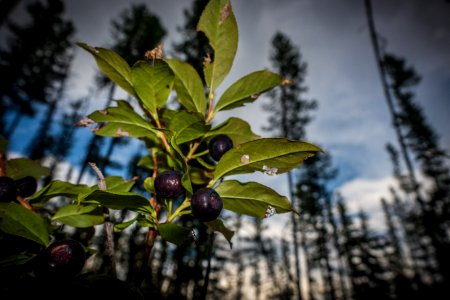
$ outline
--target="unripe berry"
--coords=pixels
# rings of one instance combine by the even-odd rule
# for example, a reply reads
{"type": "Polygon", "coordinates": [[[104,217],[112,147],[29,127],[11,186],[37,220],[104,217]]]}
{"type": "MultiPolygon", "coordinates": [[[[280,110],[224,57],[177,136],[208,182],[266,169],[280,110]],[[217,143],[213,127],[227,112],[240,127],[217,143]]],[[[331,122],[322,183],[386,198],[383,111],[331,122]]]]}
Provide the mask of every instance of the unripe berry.
{"type": "Polygon", "coordinates": [[[16,198],[17,192],[15,183],[13,179],[9,177],[5,176],[1,176],[0,179],[0,202],[7,202],[14,201],[16,198]]]}
{"type": "Polygon", "coordinates": [[[154,185],[156,193],[159,198],[170,198],[172,199],[180,197],[186,191],[182,185],[182,176],[181,172],[173,170],[167,170],[157,175],[155,179],[154,185]]]}
{"type": "Polygon", "coordinates": [[[219,195],[214,189],[210,188],[201,188],[194,194],[191,200],[191,209],[193,214],[198,220],[203,222],[207,222],[215,220],[219,216],[221,211],[223,207],[223,202],[219,195]]]}

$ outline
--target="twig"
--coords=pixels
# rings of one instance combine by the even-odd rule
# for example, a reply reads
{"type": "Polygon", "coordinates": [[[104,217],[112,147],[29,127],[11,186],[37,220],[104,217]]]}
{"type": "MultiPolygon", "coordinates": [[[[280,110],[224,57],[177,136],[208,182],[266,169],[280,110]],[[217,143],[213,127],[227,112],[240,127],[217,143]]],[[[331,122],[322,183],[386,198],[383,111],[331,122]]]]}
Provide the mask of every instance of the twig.
{"type": "Polygon", "coordinates": [[[34,212],[34,211],[33,207],[22,197],[23,196],[17,195],[17,198],[16,198],[19,203],[24,207],[29,210],[34,212]]]}
{"type": "Polygon", "coordinates": [[[0,152],[0,176],[6,176],[5,169],[5,163],[6,155],[4,153],[0,152]]]}
{"type": "MultiPolygon", "coordinates": [[[[104,208],[105,216],[105,225],[106,241],[105,252],[110,262],[111,269],[110,274],[113,278],[117,277],[114,242],[113,231],[113,224],[110,218],[110,210],[106,207],[104,208]]],[[[100,169],[93,163],[89,162],[89,164],[94,171],[98,177],[98,186],[100,190],[105,191],[107,187],[104,176],[100,169]]]]}
{"type": "MultiPolygon", "coordinates": [[[[147,233],[142,264],[140,271],[136,277],[135,280],[135,285],[139,287],[140,286],[141,286],[144,280],[151,252],[155,243],[155,241],[159,233],[155,228],[151,227],[150,227],[147,233]]],[[[155,198],[156,197],[151,197],[150,201],[150,205],[154,208],[156,216],[156,220],[157,218],[161,207],[157,202],[155,198]]]]}

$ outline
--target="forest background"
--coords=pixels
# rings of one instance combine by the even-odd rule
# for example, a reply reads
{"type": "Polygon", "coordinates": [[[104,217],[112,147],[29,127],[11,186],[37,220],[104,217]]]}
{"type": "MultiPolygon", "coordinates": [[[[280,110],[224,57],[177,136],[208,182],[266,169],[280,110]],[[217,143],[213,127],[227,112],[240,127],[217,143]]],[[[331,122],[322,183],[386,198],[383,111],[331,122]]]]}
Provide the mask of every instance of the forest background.
{"type": "MultiPolygon", "coordinates": [[[[217,269],[221,262],[226,266],[226,274],[209,274],[218,282],[209,286],[212,296],[222,290],[228,295],[242,295],[239,279],[251,287],[248,299],[286,297],[360,299],[374,290],[398,300],[407,292],[446,289],[448,260],[440,256],[448,247],[448,178],[450,138],[447,128],[450,109],[450,3],[436,0],[425,3],[418,1],[374,1],[372,16],[376,22],[377,42],[383,56],[375,57],[366,1],[276,1],[233,1],[240,33],[238,53],[227,82],[231,82],[261,66],[277,72],[283,63],[297,71],[299,89],[292,97],[301,107],[293,106],[292,126],[285,127],[273,112],[282,113],[282,107],[270,107],[281,95],[275,92],[233,113],[249,122],[259,136],[295,135],[322,146],[327,154],[325,158],[291,175],[291,186],[286,176],[257,178],[282,194],[293,194],[293,200],[304,213],[298,221],[285,215],[274,216],[260,223],[250,219],[230,219],[240,237],[232,251],[222,253],[227,259],[216,257],[217,269]],[[387,106],[378,66],[381,57],[390,93],[395,105],[395,119],[387,106]],[[399,141],[403,141],[411,163],[409,167],[399,141]],[[392,278],[406,279],[397,284],[391,283],[392,278]]],[[[10,156],[28,156],[54,168],[54,178],[68,179],[72,182],[88,182],[94,178],[85,167],[87,161],[96,161],[108,175],[118,174],[131,177],[145,171],[133,169],[143,146],[104,138],[94,140],[91,131],[70,126],[88,112],[105,107],[108,100],[124,97],[123,93],[99,78],[91,58],[74,47],[75,40],[126,52],[139,26],[144,34],[144,51],[163,41],[166,56],[202,58],[202,52],[196,53],[188,46],[194,33],[192,23],[205,1],[149,1],[139,8],[139,2],[109,1],[65,1],[59,10],[59,1],[41,1],[43,9],[50,7],[48,22],[60,35],[39,36],[48,43],[39,44],[36,33],[19,28],[46,28],[41,16],[32,17],[26,8],[36,1],[3,1],[5,15],[0,28],[2,75],[2,118],[1,131],[10,141],[10,156]],[[34,95],[21,102],[6,100],[8,70],[36,62],[30,59],[46,57],[37,51],[52,44],[61,46],[48,51],[59,51],[61,60],[38,60],[36,74],[45,75],[45,63],[59,65],[53,77],[44,75],[39,87],[48,86],[48,93],[38,94],[36,86],[24,85],[34,95]],[[22,45],[22,51],[12,51],[10,39],[21,35],[22,45]],[[154,23],[146,29],[138,17],[154,23]],[[136,27],[127,33],[127,25],[136,27]],[[14,2],[9,13],[6,7],[14,2]]],[[[205,250],[197,247],[195,256],[161,244],[166,261],[158,262],[164,271],[158,280],[163,295],[196,293],[194,280],[173,271],[189,267],[188,261],[205,250]]],[[[142,51],[129,57],[142,57],[142,51]]],[[[197,261],[195,266],[202,270],[202,264],[197,261]]],[[[124,271],[131,265],[124,263],[124,271]]]]}

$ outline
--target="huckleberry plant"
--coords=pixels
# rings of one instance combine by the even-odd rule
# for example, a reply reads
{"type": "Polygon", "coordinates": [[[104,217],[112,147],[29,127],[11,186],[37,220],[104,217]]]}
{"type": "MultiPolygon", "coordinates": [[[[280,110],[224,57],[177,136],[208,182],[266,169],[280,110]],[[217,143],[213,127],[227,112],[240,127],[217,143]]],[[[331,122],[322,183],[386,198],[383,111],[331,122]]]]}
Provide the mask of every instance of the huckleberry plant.
{"type": "MultiPolygon", "coordinates": [[[[87,127],[96,135],[120,138],[133,138],[142,141],[148,147],[148,155],[144,156],[138,164],[152,170],[152,175],[144,180],[144,188],[152,195],[148,198],[130,191],[135,183],[116,176],[103,177],[101,170],[95,169],[100,180],[97,186],[77,185],[57,180],[51,182],[36,193],[29,195],[28,179],[15,181],[28,198],[17,203],[11,187],[15,180],[28,176],[36,178],[47,175],[48,170],[41,169],[30,162],[22,162],[22,166],[33,170],[32,174],[8,174],[8,167],[3,175],[12,177],[14,181],[4,178],[0,179],[1,200],[0,213],[3,218],[0,227],[3,232],[19,235],[40,244],[47,249],[42,256],[51,262],[45,265],[47,273],[56,274],[61,270],[72,275],[80,271],[84,255],[76,243],[65,241],[49,247],[53,231],[48,222],[82,228],[87,228],[104,223],[112,225],[107,215],[109,210],[127,210],[135,212],[135,218],[126,222],[113,225],[115,231],[123,230],[136,222],[148,229],[143,265],[145,266],[156,238],[160,237],[169,242],[179,245],[190,239],[193,228],[186,228],[178,224],[179,216],[191,215],[207,225],[211,230],[220,232],[230,243],[234,232],[225,226],[220,218],[222,209],[262,219],[274,214],[294,211],[288,199],[266,186],[257,182],[243,182],[228,178],[233,175],[261,172],[270,176],[285,173],[302,164],[304,160],[321,150],[316,146],[305,142],[280,138],[262,138],[254,134],[246,121],[232,117],[219,124],[214,124],[216,113],[243,106],[257,100],[259,95],[280,85],[289,84],[289,80],[267,70],[256,71],[244,76],[225,89],[221,96],[215,93],[231,69],[237,49],[238,31],[236,20],[229,0],[210,0],[200,18],[197,29],[205,34],[214,52],[205,57],[203,71],[206,87],[192,66],[178,59],[164,56],[162,45],[143,53],[142,59],[131,66],[114,51],[81,43],[77,44],[92,55],[101,71],[112,81],[137,101],[139,107],[134,107],[129,101],[117,100],[116,105],[100,111],[94,111],[76,125],[87,127]],[[68,198],[73,201],[43,216],[36,213],[50,199],[61,196],[68,198]],[[171,110],[165,106],[170,95],[174,95],[181,106],[181,110],[171,110]],[[4,225],[6,217],[17,219],[19,215],[21,221],[16,229],[4,225]]],[[[18,162],[6,160],[6,165],[18,165],[18,162]]]]}

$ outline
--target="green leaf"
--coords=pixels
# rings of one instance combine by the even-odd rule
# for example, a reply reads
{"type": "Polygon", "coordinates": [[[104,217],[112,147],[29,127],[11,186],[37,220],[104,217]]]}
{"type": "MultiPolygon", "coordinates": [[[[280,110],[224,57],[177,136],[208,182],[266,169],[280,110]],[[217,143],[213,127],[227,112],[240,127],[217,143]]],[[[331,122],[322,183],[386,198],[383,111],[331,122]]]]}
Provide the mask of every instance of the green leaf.
{"type": "Polygon", "coordinates": [[[93,47],[84,43],[76,44],[93,55],[100,70],[112,81],[122,88],[131,95],[138,98],[132,84],[131,69],[127,62],[119,55],[115,52],[109,49],[102,48],[98,47],[93,47]]]}
{"type": "Polygon", "coordinates": [[[66,182],[56,180],[51,182],[29,198],[28,201],[33,204],[42,203],[50,199],[55,197],[62,196],[67,197],[74,200],[78,199],[79,195],[86,195],[92,192],[92,190],[89,186],[85,185],[77,185],[66,182]]]}
{"type": "Polygon", "coordinates": [[[128,221],[127,221],[120,223],[114,225],[114,232],[120,232],[124,230],[136,222],[139,216],[138,214],[137,216],[128,221]]]}
{"type": "Polygon", "coordinates": [[[238,30],[236,20],[229,0],[212,0],[207,5],[200,18],[197,28],[197,30],[204,32],[208,39],[211,46],[214,50],[214,62],[206,64],[204,69],[206,82],[213,92],[218,86],[219,86],[231,69],[237,49],[238,41],[238,30]]]}
{"type": "Polygon", "coordinates": [[[137,166],[145,168],[151,170],[153,170],[154,166],[153,160],[151,156],[147,155],[145,156],[144,156],[138,161],[137,166]]]}
{"type": "Polygon", "coordinates": [[[122,223],[116,224],[114,226],[114,231],[116,232],[120,232],[124,230],[132,225],[137,222],[141,227],[150,227],[150,226],[154,227],[155,224],[149,220],[144,216],[140,214],[137,215],[137,216],[130,220],[122,223]]]}
{"type": "Polygon", "coordinates": [[[249,141],[255,140],[261,137],[253,133],[249,124],[243,120],[239,118],[232,117],[210,130],[204,137],[210,137],[221,134],[227,135],[233,142],[233,145],[236,146],[249,141]]]}
{"type": "Polygon", "coordinates": [[[94,131],[97,135],[118,136],[150,137],[151,138],[156,139],[157,130],[147,121],[138,114],[129,106],[121,104],[122,101],[118,101],[120,107],[110,107],[105,110],[99,111],[95,111],[87,117],[96,122],[108,122],[108,123],[105,129],[101,128],[94,131]]]}
{"type": "Polygon", "coordinates": [[[85,196],[83,202],[86,203],[93,203],[93,201],[111,209],[121,210],[124,209],[128,209],[137,212],[141,212],[146,214],[151,213],[152,209],[147,199],[141,195],[136,193],[130,192],[122,192],[114,191],[116,192],[98,190],[94,190],[89,195],[85,196]]]}
{"type": "Polygon", "coordinates": [[[6,233],[19,236],[36,242],[45,246],[49,244],[50,227],[43,218],[36,213],[31,211],[16,203],[0,203],[0,230],[6,233]]]}
{"type": "Polygon", "coordinates": [[[49,168],[41,166],[39,162],[35,161],[25,158],[16,158],[14,159],[10,159],[5,161],[5,172],[7,176],[12,178],[16,180],[28,176],[34,177],[34,178],[38,179],[45,176],[49,176],[50,172],[49,168]]]}
{"type": "Polygon", "coordinates": [[[279,194],[267,186],[254,182],[242,183],[236,180],[229,180],[221,182],[215,189],[222,199],[225,209],[232,211],[239,214],[243,214],[262,219],[268,210],[269,206],[275,209],[275,213],[284,213],[294,211],[287,197],[279,195],[279,194]]]}
{"type": "Polygon", "coordinates": [[[199,113],[190,113],[186,111],[178,111],[173,117],[169,125],[169,129],[174,132],[176,143],[180,144],[191,141],[203,136],[210,128],[210,125],[206,125],[203,116],[199,113]]]}
{"type": "Polygon", "coordinates": [[[147,129],[133,125],[121,123],[115,123],[108,123],[104,125],[100,128],[93,131],[96,135],[100,136],[119,137],[132,137],[136,138],[151,137],[152,140],[156,140],[155,134],[147,129]]]}
{"type": "Polygon", "coordinates": [[[8,141],[2,136],[0,134],[0,153],[5,153],[7,150],[8,145],[8,141]]]}
{"type": "Polygon", "coordinates": [[[163,107],[167,100],[173,85],[174,79],[174,75],[168,65],[163,61],[158,59],[153,61],[152,63],[144,61],[139,61],[132,67],[132,81],[136,91],[146,108],[153,114],[157,114],[157,109],[163,107]]]}
{"type": "Polygon", "coordinates": [[[191,233],[191,229],[177,225],[175,224],[170,223],[166,224],[159,224],[158,229],[160,234],[163,239],[176,245],[179,246],[189,239],[191,233]]]}
{"type": "Polygon", "coordinates": [[[208,172],[208,170],[191,166],[189,168],[189,175],[192,183],[196,185],[207,185],[212,178],[212,172],[208,172]]]}
{"type": "Polygon", "coordinates": [[[165,59],[166,62],[172,70],[176,77],[174,83],[174,87],[177,93],[178,101],[189,111],[199,112],[200,114],[204,115],[206,110],[206,102],[205,93],[202,81],[200,77],[196,71],[192,66],[187,63],[180,61],[176,59],[165,59]]]}
{"type": "Polygon", "coordinates": [[[251,173],[257,171],[263,172],[269,175],[281,174],[289,171],[297,167],[302,164],[304,160],[312,156],[321,150],[319,147],[302,141],[295,141],[282,138],[262,138],[239,145],[225,153],[217,164],[214,176],[216,181],[220,178],[231,175],[251,173]]]}
{"type": "Polygon", "coordinates": [[[283,79],[280,75],[264,70],[262,71],[256,71],[241,78],[227,89],[223,94],[216,105],[215,112],[222,110],[227,110],[242,106],[247,103],[255,101],[261,93],[265,92],[281,84],[283,79]]]}
{"type": "Polygon", "coordinates": [[[7,268],[12,267],[16,267],[24,264],[30,261],[38,255],[25,252],[4,257],[3,256],[0,260],[0,269],[3,269],[3,271],[7,268]]]}
{"type": "Polygon", "coordinates": [[[104,218],[102,208],[96,205],[88,205],[86,206],[74,204],[69,204],[60,208],[55,214],[52,219],[54,221],[60,222],[65,224],[71,226],[79,228],[85,228],[104,223],[104,218]]]}
{"type": "Polygon", "coordinates": [[[157,162],[158,166],[157,166],[159,171],[163,171],[167,169],[167,153],[164,152],[157,148],[152,148],[154,149],[148,149],[149,154],[142,157],[137,164],[137,166],[143,167],[149,170],[153,171],[154,167],[154,163],[152,155],[155,155],[156,157],[157,162]]]}
{"type": "Polygon", "coordinates": [[[105,178],[106,188],[107,186],[107,191],[112,192],[127,192],[131,190],[135,183],[135,180],[128,180],[130,181],[125,180],[120,176],[109,176],[105,178]]]}
{"type": "Polygon", "coordinates": [[[205,222],[206,225],[212,230],[218,232],[220,232],[227,240],[229,242],[230,248],[232,248],[232,244],[231,240],[234,234],[234,231],[227,229],[222,220],[218,219],[208,222],[205,222]]]}
{"type": "Polygon", "coordinates": [[[155,193],[154,182],[154,178],[152,177],[147,177],[144,181],[144,188],[148,191],[152,193],[155,193]]]}
{"type": "Polygon", "coordinates": [[[189,171],[187,172],[185,172],[182,176],[182,185],[188,193],[189,198],[193,193],[193,190],[190,177],[189,171]]]}

